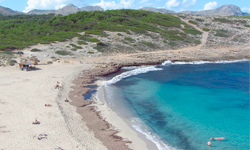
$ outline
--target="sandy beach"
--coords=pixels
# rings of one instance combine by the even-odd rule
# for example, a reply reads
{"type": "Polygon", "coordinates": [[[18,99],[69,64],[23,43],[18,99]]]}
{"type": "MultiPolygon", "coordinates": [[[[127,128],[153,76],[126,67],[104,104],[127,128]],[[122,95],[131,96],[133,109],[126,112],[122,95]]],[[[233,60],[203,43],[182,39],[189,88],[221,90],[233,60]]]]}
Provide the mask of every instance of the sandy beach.
{"type": "Polygon", "coordinates": [[[100,85],[102,81],[96,77],[110,74],[118,71],[123,66],[153,65],[160,64],[166,60],[177,61],[185,61],[206,60],[210,61],[223,60],[249,59],[249,45],[245,45],[240,47],[213,49],[202,49],[199,47],[194,47],[175,50],[147,52],[131,54],[119,54],[108,56],[85,57],[79,58],[64,58],[50,65],[46,64],[46,57],[40,58],[41,62],[36,66],[37,70],[31,71],[22,71],[16,66],[9,66],[0,68],[0,121],[0,149],[8,150],[17,149],[45,149],[54,149],[59,146],[64,149],[81,150],[85,149],[96,150],[103,150],[107,149],[112,150],[141,149],[139,150],[153,149],[157,149],[155,145],[150,142],[144,137],[136,132],[129,126],[125,123],[126,122],[110,109],[103,98],[105,93],[100,85]],[[82,95],[86,93],[91,89],[86,86],[95,85],[99,86],[99,95],[94,96],[91,101],[86,101],[82,95]],[[40,141],[38,138],[40,134],[49,134],[40,141]],[[36,118],[41,123],[38,125],[32,125],[36,118]],[[61,88],[55,89],[57,82],[60,82],[61,88]],[[51,107],[45,107],[45,104],[51,104],[51,107]],[[69,102],[63,101],[68,98],[69,102]]]}
{"type": "Polygon", "coordinates": [[[38,65],[39,70],[33,71],[21,71],[16,67],[11,67],[1,68],[0,75],[1,80],[0,109],[0,139],[1,141],[0,148],[5,150],[22,149],[54,149],[58,147],[65,149],[107,149],[100,140],[96,139],[93,133],[86,127],[85,123],[81,120],[81,116],[77,113],[75,107],[64,101],[70,91],[71,81],[77,77],[80,72],[91,67],[91,65],[78,65],[70,63],[72,64],[69,64],[38,65]],[[38,141],[39,134],[49,134],[46,138],[38,141]],[[55,89],[55,87],[58,80],[63,88],[55,89]],[[41,123],[38,125],[33,125],[32,123],[37,119],[41,123]],[[51,107],[45,107],[45,104],[51,104],[51,107]]]}

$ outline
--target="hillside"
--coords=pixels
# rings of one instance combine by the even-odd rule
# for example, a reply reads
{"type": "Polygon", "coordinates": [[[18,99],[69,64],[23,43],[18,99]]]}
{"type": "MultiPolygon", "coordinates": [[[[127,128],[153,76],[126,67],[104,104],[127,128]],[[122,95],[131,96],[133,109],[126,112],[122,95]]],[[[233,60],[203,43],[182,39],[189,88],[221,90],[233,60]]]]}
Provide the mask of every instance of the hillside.
{"type": "Polygon", "coordinates": [[[102,52],[110,51],[110,52],[116,49],[121,49],[134,51],[141,50],[169,49],[174,48],[196,45],[200,43],[199,39],[202,33],[191,26],[180,20],[180,18],[171,15],[139,10],[111,10],[103,12],[99,11],[91,12],[80,12],[66,16],[41,15],[37,16],[30,15],[3,17],[0,20],[0,36],[2,39],[0,42],[0,49],[21,49],[31,45],[34,45],[40,43],[44,44],[56,41],[65,41],[74,37],[79,37],[79,41],[88,44],[88,42],[95,43],[97,42],[97,49],[102,52]],[[102,38],[109,39],[109,35],[107,31],[115,32],[121,37],[117,44],[113,44],[108,42],[104,42],[93,38],[95,36],[102,38]],[[85,35],[78,34],[85,31],[85,35]],[[139,36],[145,38],[134,38],[139,36]]]}
{"type": "MultiPolygon", "coordinates": [[[[223,56],[227,59],[244,58],[249,58],[250,28],[250,16],[219,17],[179,14],[170,15],[141,10],[114,10],[110,11],[80,12],[66,16],[42,15],[0,16],[0,36],[3,40],[0,40],[0,49],[4,51],[0,53],[1,60],[0,65],[11,63],[11,58],[10,54],[20,49],[27,55],[31,54],[36,56],[40,59],[51,58],[80,58],[85,56],[90,57],[94,56],[109,55],[120,53],[146,53],[137,58],[149,58],[153,51],[161,51],[163,55],[169,54],[173,50],[178,52],[180,49],[194,57],[191,59],[200,58],[204,58],[204,60],[210,60],[210,56],[216,57],[218,54],[223,56]],[[192,55],[187,50],[193,49],[192,55]]],[[[180,58],[185,59],[182,54],[180,58]]]]}

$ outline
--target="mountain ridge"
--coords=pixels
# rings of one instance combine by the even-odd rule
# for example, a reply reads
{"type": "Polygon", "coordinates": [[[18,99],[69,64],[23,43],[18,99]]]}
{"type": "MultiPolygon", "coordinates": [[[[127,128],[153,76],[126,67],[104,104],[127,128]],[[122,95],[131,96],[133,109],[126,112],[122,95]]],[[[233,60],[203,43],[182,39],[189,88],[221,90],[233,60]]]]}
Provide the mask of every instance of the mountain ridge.
{"type": "MultiPolygon", "coordinates": [[[[79,8],[72,4],[68,4],[62,8],[55,10],[49,9],[51,10],[44,10],[34,9],[26,13],[16,11],[12,10],[9,8],[0,6],[0,15],[6,16],[11,15],[33,15],[50,14],[52,13],[58,15],[67,15],[81,11],[104,11],[104,9],[102,7],[98,6],[86,6],[79,8]]],[[[226,16],[230,16],[234,15],[237,16],[248,15],[250,14],[246,12],[242,12],[240,8],[237,6],[230,4],[226,5],[223,5],[215,9],[198,11],[186,11],[174,12],[174,11],[162,8],[147,7],[143,7],[138,10],[143,10],[156,12],[163,13],[173,13],[171,14],[178,13],[194,15],[211,15],[226,16]]]]}
{"type": "Polygon", "coordinates": [[[42,14],[46,14],[55,13],[57,15],[67,15],[78,12],[79,11],[104,11],[104,9],[99,6],[86,6],[79,8],[72,4],[69,4],[67,5],[62,8],[55,10],[32,10],[26,14],[33,14],[31,15],[42,14]]]}
{"type": "Polygon", "coordinates": [[[226,16],[230,16],[234,15],[236,16],[240,16],[244,15],[244,14],[239,7],[231,4],[227,5],[222,5],[222,6],[215,9],[208,10],[196,11],[182,11],[178,13],[181,13],[185,14],[200,15],[213,15],[226,16]]]}
{"type": "Polygon", "coordinates": [[[4,16],[11,15],[19,15],[24,13],[21,12],[15,11],[11,9],[6,7],[0,6],[0,14],[4,16]]]}

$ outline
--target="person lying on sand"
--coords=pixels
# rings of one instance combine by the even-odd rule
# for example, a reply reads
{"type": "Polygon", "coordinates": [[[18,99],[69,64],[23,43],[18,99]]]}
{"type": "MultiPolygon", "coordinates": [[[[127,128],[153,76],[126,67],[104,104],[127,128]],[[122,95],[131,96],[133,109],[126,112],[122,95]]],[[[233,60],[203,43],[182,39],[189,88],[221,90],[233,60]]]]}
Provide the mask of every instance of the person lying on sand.
{"type": "Polygon", "coordinates": [[[38,122],[36,118],[35,122],[31,123],[34,124],[40,124],[39,120],[38,122]]]}
{"type": "Polygon", "coordinates": [[[49,104],[45,104],[45,107],[51,107],[53,105],[49,104]]]}
{"type": "Polygon", "coordinates": [[[39,134],[38,138],[39,140],[43,139],[47,139],[48,134],[39,134]]]}
{"type": "Polygon", "coordinates": [[[57,147],[54,149],[59,150],[65,150],[61,148],[61,147],[57,147]]]}
{"type": "Polygon", "coordinates": [[[39,140],[43,139],[47,139],[47,137],[45,136],[39,136],[38,138],[39,140]]]}

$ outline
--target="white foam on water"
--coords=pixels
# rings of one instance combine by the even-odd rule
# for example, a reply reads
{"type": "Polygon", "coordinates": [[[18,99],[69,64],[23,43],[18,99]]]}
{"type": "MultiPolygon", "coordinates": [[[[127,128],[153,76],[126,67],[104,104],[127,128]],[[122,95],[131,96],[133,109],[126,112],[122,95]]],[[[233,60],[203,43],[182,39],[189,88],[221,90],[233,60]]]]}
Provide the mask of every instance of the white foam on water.
{"type": "MultiPolygon", "coordinates": [[[[110,80],[102,83],[105,85],[110,85],[115,83],[123,79],[131,76],[136,75],[143,73],[150,72],[148,71],[152,71],[163,70],[160,68],[156,68],[155,66],[152,66],[148,67],[140,67],[136,69],[128,71],[114,77],[110,80]]],[[[132,69],[131,66],[130,69],[132,69]]]]}
{"type": "Polygon", "coordinates": [[[180,62],[176,61],[178,62],[173,62],[169,60],[166,61],[162,63],[163,66],[170,65],[176,65],[191,64],[197,65],[201,64],[205,64],[220,63],[224,64],[228,63],[232,63],[241,62],[250,61],[250,60],[246,59],[242,59],[240,60],[235,60],[229,61],[225,60],[217,61],[200,61],[184,62],[180,62]]]}
{"type": "Polygon", "coordinates": [[[158,150],[177,150],[177,148],[172,147],[166,144],[161,141],[160,137],[155,134],[151,133],[149,128],[145,125],[144,125],[143,121],[142,121],[138,118],[134,118],[130,121],[132,122],[132,127],[142,134],[146,136],[147,139],[153,142],[157,146],[158,150]]]}

